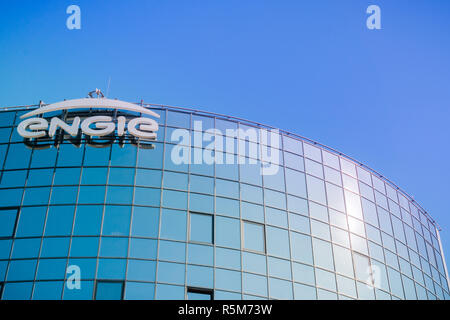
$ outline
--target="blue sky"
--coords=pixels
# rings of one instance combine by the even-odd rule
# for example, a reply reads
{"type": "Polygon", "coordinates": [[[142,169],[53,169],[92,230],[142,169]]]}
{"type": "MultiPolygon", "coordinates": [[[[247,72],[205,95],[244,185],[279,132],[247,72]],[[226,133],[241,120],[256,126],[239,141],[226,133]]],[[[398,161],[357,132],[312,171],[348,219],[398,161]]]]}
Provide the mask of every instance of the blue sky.
{"type": "Polygon", "coordinates": [[[289,1],[238,0],[210,1],[130,1],[17,1],[0,2],[0,106],[32,104],[42,100],[48,103],[68,98],[78,98],[97,87],[106,92],[108,79],[112,78],[108,97],[131,101],[143,99],[147,102],[197,108],[254,120],[297,133],[338,149],[381,172],[413,196],[443,227],[441,235],[448,262],[450,254],[450,219],[448,207],[450,172],[447,167],[450,153],[447,147],[450,136],[450,40],[450,2],[442,0],[390,1],[341,0],[289,1]],[[81,7],[82,30],[67,30],[66,25],[66,7],[75,3],[81,7]],[[366,25],[366,9],[371,3],[381,7],[382,30],[367,30],[366,25]]]}

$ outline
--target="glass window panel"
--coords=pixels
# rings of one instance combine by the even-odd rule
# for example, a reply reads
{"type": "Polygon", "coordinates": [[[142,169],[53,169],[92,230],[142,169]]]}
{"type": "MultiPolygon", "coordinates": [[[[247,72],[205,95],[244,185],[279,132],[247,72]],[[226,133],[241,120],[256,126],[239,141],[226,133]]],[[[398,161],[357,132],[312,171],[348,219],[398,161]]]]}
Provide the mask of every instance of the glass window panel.
{"type": "Polygon", "coordinates": [[[345,174],[343,174],[342,177],[343,184],[344,188],[345,188],[355,193],[359,193],[358,184],[357,180],[345,174]]]}
{"type": "Polygon", "coordinates": [[[136,187],[135,189],[134,200],[134,204],[136,205],[155,206],[159,207],[160,205],[161,193],[161,189],[145,188],[136,187]]]}
{"type": "Polygon", "coordinates": [[[219,269],[215,269],[215,288],[229,291],[233,291],[240,292],[241,290],[241,273],[239,272],[229,270],[219,269]]]}
{"type": "Polygon", "coordinates": [[[266,245],[268,254],[284,258],[289,258],[290,256],[288,231],[281,229],[273,227],[268,226],[266,229],[267,237],[266,245]]]}
{"type": "Polygon", "coordinates": [[[388,267],[389,285],[390,283],[391,292],[398,297],[403,299],[404,295],[402,283],[401,276],[399,272],[388,267]]]}
{"type": "Polygon", "coordinates": [[[323,167],[321,164],[311,160],[307,159],[305,159],[305,169],[306,173],[313,175],[322,179],[324,179],[323,167]]]}
{"type": "Polygon", "coordinates": [[[246,249],[254,251],[265,252],[265,242],[264,229],[264,225],[243,221],[243,237],[244,241],[243,246],[246,249]]]}
{"type": "Polygon", "coordinates": [[[284,211],[267,207],[266,208],[266,223],[272,225],[284,228],[288,227],[287,217],[287,213],[284,211]]]}
{"type": "Polygon", "coordinates": [[[367,236],[365,234],[364,224],[363,222],[352,217],[348,217],[349,231],[361,236],[363,237],[367,236]]]}
{"type": "Polygon", "coordinates": [[[313,238],[313,243],[314,261],[315,265],[326,269],[333,270],[334,270],[333,257],[332,251],[330,243],[325,241],[313,238]]]}
{"type": "Polygon", "coordinates": [[[110,168],[108,182],[109,185],[133,185],[134,183],[134,177],[135,169],[129,168],[110,168]]]}
{"type": "Polygon", "coordinates": [[[331,229],[331,234],[332,240],[333,242],[341,245],[346,247],[350,247],[349,236],[348,232],[338,228],[332,226],[331,229]]]}
{"type": "Polygon", "coordinates": [[[51,206],[48,211],[47,220],[45,228],[45,236],[66,236],[71,235],[74,216],[74,206],[51,206]]]}
{"type": "Polygon", "coordinates": [[[102,235],[120,236],[128,236],[129,234],[131,215],[131,207],[127,206],[105,206],[105,212],[104,217],[102,235]]]}
{"type": "Polygon", "coordinates": [[[44,238],[42,243],[41,256],[42,257],[66,257],[68,254],[69,246],[70,242],[70,238],[44,238]]]}
{"type": "Polygon", "coordinates": [[[159,262],[158,265],[157,281],[172,284],[178,284],[183,285],[185,281],[185,265],[183,264],[164,262],[159,262]]]}
{"type": "Polygon", "coordinates": [[[132,238],[130,242],[130,249],[129,253],[130,257],[134,258],[145,259],[156,259],[157,247],[157,242],[156,240],[148,239],[132,238]]]}
{"type": "Polygon", "coordinates": [[[342,212],[345,212],[345,206],[344,202],[343,191],[341,188],[329,183],[326,183],[326,189],[328,201],[328,205],[332,208],[333,208],[342,212]]]}
{"type": "Polygon", "coordinates": [[[353,268],[352,255],[350,250],[341,247],[336,245],[333,245],[333,253],[335,264],[336,272],[344,275],[349,277],[353,277],[354,275],[353,268]]]}
{"type": "Polygon", "coordinates": [[[4,190],[0,190],[0,206],[3,207],[20,206],[22,198],[23,190],[24,189],[2,189],[4,190]]]}
{"type": "Polygon", "coordinates": [[[265,275],[267,272],[266,260],[266,256],[265,255],[248,252],[243,252],[242,255],[243,270],[247,272],[256,273],[265,275]]]}
{"type": "Polygon", "coordinates": [[[289,137],[283,135],[283,148],[288,151],[291,152],[298,154],[302,154],[303,152],[303,145],[301,141],[293,138],[289,137]]]}
{"type": "Polygon", "coordinates": [[[50,188],[44,187],[42,188],[29,188],[25,190],[23,205],[45,205],[48,203],[50,192],[50,188]]]}
{"type": "Polygon", "coordinates": [[[314,287],[304,285],[296,283],[294,283],[294,296],[296,300],[315,300],[317,299],[316,292],[316,288],[314,287]]]}
{"type": "MultiPolygon", "coordinates": [[[[213,178],[194,175],[190,175],[189,180],[190,178],[190,191],[193,192],[203,193],[210,194],[214,194],[214,180],[213,178]]],[[[236,193],[239,194],[239,192],[236,193]]]]}
{"type": "Polygon", "coordinates": [[[304,153],[305,157],[312,159],[319,162],[322,162],[321,149],[317,147],[315,147],[309,144],[305,143],[303,145],[304,153]]]}
{"type": "Polygon", "coordinates": [[[33,152],[30,167],[34,168],[41,167],[54,167],[55,165],[57,150],[56,148],[50,148],[46,149],[34,149],[33,152]]]}
{"type": "MultiPolygon", "coordinates": [[[[354,261],[355,275],[356,279],[360,281],[365,282],[370,279],[370,275],[371,269],[369,269],[370,264],[369,263],[369,258],[365,256],[354,253],[353,256],[354,261]]],[[[373,269],[373,272],[377,272],[379,270],[377,269],[373,269]]],[[[379,280],[382,281],[382,279],[379,280]]]]}
{"type": "Polygon", "coordinates": [[[64,279],[66,271],[66,267],[67,261],[66,259],[40,259],[39,262],[38,269],[36,277],[36,280],[47,280],[64,279]]]}
{"type": "Polygon", "coordinates": [[[174,111],[170,111],[168,112],[167,113],[167,118],[166,122],[167,126],[172,126],[182,128],[190,128],[190,113],[178,112],[174,111]]]}
{"type": "Polygon", "coordinates": [[[144,281],[150,281],[154,282],[156,277],[156,261],[149,261],[129,259],[128,261],[127,280],[144,281]]]}
{"type": "Polygon", "coordinates": [[[45,207],[37,207],[33,208],[22,208],[19,216],[19,220],[17,228],[16,237],[22,237],[41,236],[43,231],[44,224],[47,208],[45,207]]]}
{"type": "Polygon", "coordinates": [[[234,248],[240,248],[240,222],[236,219],[228,218],[217,216],[215,220],[215,241],[216,245],[234,248]]]}
{"type": "Polygon", "coordinates": [[[163,206],[166,207],[177,209],[187,209],[187,194],[186,192],[167,190],[163,190],[163,206]]]}
{"type": "Polygon", "coordinates": [[[340,162],[342,170],[342,172],[343,172],[353,177],[356,177],[356,169],[354,163],[350,162],[350,161],[343,158],[340,158],[340,162]]]}
{"type": "Polygon", "coordinates": [[[267,278],[263,276],[253,275],[254,274],[243,273],[243,292],[260,296],[267,296],[267,278]]]}
{"type": "Polygon", "coordinates": [[[78,206],[76,210],[76,215],[75,219],[74,232],[75,235],[99,235],[101,226],[103,211],[103,206],[78,206]]]}
{"type": "Polygon", "coordinates": [[[370,186],[372,185],[371,176],[369,172],[364,169],[360,167],[357,167],[357,171],[358,177],[359,180],[364,182],[365,183],[370,186]]]}
{"type": "Polygon", "coordinates": [[[104,203],[105,201],[105,193],[106,189],[105,186],[82,186],[79,190],[79,194],[78,203],[81,204],[97,204],[104,203]]]}
{"type": "Polygon", "coordinates": [[[123,296],[123,282],[116,282],[98,281],[96,285],[96,289],[95,300],[122,300],[123,296]]]}
{"type": "Polygon", "coordinates": [[[299,156],[293,154],[288,152],[284,152],[284,159],[286,167],[300,171],[304,171],[305,170],[304,167],[303,157],[299,156]]]}
{"type": "Polygon", "coordinates": [[[284,193],[276,192],[278,191],[273,191],[268,189],[264,189],[264,195],[265,205],[270,206],[286,210],[286,197],[284,193]]]}
{"type": "Polygon", "coordinates": [[[364,214],[364,221],[365,221],[373,225],[378,227],[379,226],[378,221],[376,209],[374,204],[371,202],[365,199],[361,199],[362,201],[362,206],[364,214]]]}
{"type": "Polygon", "coordinates": [[[214,269],[210,267],[188,265],[187,268],[187,280],[186,278],[187,285],[196,287],[207,288],[213,288],[214,269]]]}
{"type": "Polygon", "coordinates": [[[241,199],[246,201],[253,202],[260,204],[263,202],[262,191],[262,189],[258,187],[251,186],[246,184],[241,184],[241,199]]]}
{"type": "Polygon", "coordinates": [[[347,219],[346,215],[337,211],[331,210],[330,209],[329,214],[330,222],[331,224],[347,230],[347,219]]]}
{"type": "Polygon", "coordinates": [[[137,166],[141,168],[155,168],[159,169],[162,168],[163,153],[164,147],[163,149],[163,144],[155,142],[151,144],[155,147],[151,149],[149,149],[139,148],[138,153],[138,155],[137,166]]]}
{"type": "Polygon", "coordinates": [[[291,248],[292,253],[291,254],[293,260],[300,262],[309,264],[313,265],[313,257],[311,241],[311,237],[293,232],[290,232],[291,248]]]}
{"type": "Polygon", "coordinates": [[[309,218],[300,215],[294,214],[289,213],[289,226],[291,230],[297,231],[303,233],[310,234],[311,230],[310,229],[310,225],[309,218]]]}
{"type": "Polygon", "coordinates": [[[215,249],[215,263],[216,267],[223,267],[223,268],[239,270],[241,269],[241,251],[217,247],[215,249]]]}
{"type": "Polygon", "coordinates": [[[327,208],[324,206],[311,202],[309,202],[310,210],[310,214],[311,218],[315,218],[316,219],[324,222],[328,222],[328,215],[327,208]]]}
{"type": "Polygon", "coordinates": [[[79,184],[80,174],[81,169],[79,168],[57,168],[55,171],[55,175],[53,184],[56,185],[77,185],[79,184]]]}
{"type": "Polygon", "coordinates": [[[325,187],[323,181],[314,177],[307,175],[306,180],[307,180],[308,192],[308,199],[311,200],[318,202],[322,204],[326,205],[325,187]]]}
{"type": "Polygon", "coordinates": [[[239,168],[240,176],[239,178],[241,182],[249,183],[251,184],[258,185],[262,185],[261,165],[258,161],[256,164],[250,163],[249,163],[248,159],[244,158],[239,158],[241,159],[239,160],[244,162],[240,162],[239,168]]]}
{"type": "Polygon", "coordinates": [[[268,257],[268,264],[269,276],[291,280],[291,264],[289,260],[280,259],[272,257],[268,257]]]}
{"type": "Polygon", "coordinates": [[[325,240],[331,241],[329,225],[325,223],[320,222],[312,219],[311,222],[311,234],[314,236],[321,238],[325,240]]]}
{"type": "MultiPolygon", "coordinates": [[[[365,184],[361,182],[359,182],[359,184],[360,194],[367,199],[372,200],[370,201],[375,202],[374,193],[372,188],[365,184]]],[[[361,199],[364,200],[366,199],[361,199]]]]}
{"type": "Polygon", "coordinates": [[[188,247],[188,263],[195,264],[199,264],[204,265],[213,266],[213,254],[214,250],[213,246],[194,244],[189,244],[188,247]]]}
{"type": "Polygon", "coordinates": [[[190,241],[196,241],[201,242],[212,243],[213,237],[213,216],[209,215],[202,214],[190,213],[190,241]]]}
{"type": "Polygon", "coordinates": [[[353,193],[346,190],[344,192],[345,196],[345,200],[347,212],[347,214],[360,219],[363,219],[362,212],[361,202],[359,196],[353,193]]]}
{"type": "Polygon", "coordinates": [[[159,224],[159,213],[160,209],[158,208],[134,207],[133,211],[132,230],[132,236],[141,237],[152,237],[156,238],[158,234],[159,224]]]}
{"type": "Polygon", "coordinates": [[[293,300],[292,284],[291,282],[283,280],[271,278],[269,278],[270,298],[286,300],[293,300]]]}
{"type": "Polygon", "coordinates": [[[34,280],[36,267],[37,264],[37,260],[12,260],[10,263],[7,278],[8,281],[23,281],[34,280]]]}
{"type": "Polygon", "coordinates": [[[106,203],[113,204],[131,204],[133,199],[133,187],[115,186],[108,186],[107,190],[107,194],[106,203]]]}
{"type": "Polygon", "coordinates": [[[126,257],[126,256],[128,252],[128,239],[126,238],[101,237],[100,254],[100,256],[105,257],[126,257]]]}
{"type": "Polygon", "coordinates": [[[227,181],[229,180],[216,179],[216,195],[233,198],[239,199],[239,185],[237,182],[227,181]]]}
{"type": "Polygon", "coordinates": [[[145,283],[133,282],[127,281],[126,286],[125,296],[125,300],[154,300],[155,286],[153,283],[145,283]]]}
{"type": "Polygon", "coordinates": [[[188,176],[187,174],[171,172],[165,171],[164,174],[163,178],[164,184],[164,188],[168,188],[180,190],[187,190],[188,182],[188,176]]]}
{"type": "Polygon", "coordinates": [[[190,193],[189,198],[189,209],[192,211],[211,213],[215,212],[214,211],[214,197],[212,196],[198,194],[190,193]]]}
{"type": "Polygon", "coordinates": [[[338,290],[339,292],[348,296],[356,298],[356,285],[354,280],[344,277],[337,275],[336,278],[338,290]]]}
{"type": "Polygon", "coordinates": [[[324,164],[337,170],[340,170],[339,159],[339,157],[331,153],[324,150],[322,150],[324,164]]]}
{"type": "Polygon", "coordinates": [[[285,186],[284,171],[283,167],[273,165],[273,168],[271,172],[276,172],[273,174],[267,174],[263,176],[264,183],[264,187],[280,191],[285,191],[285,186]]]}
{"type": "Polygon", "coordinates": [[[329,290],[336,291],[336,280],[335,275],[334,273],[319,269],[316,268],[316,285],[321,288],[323,288],[329,290]]]}
{"type": "Polygon", "coordinates": [[[186,244],[184,243],[170,241],[166,241],[160,240],[159,243],[159,253],[158,251],[159,256],[158,259],[161,260],[165,260],[179,262],[184,262],[186,258],[186,244]]]}
{"type": "Polygon", "coordinates": [[[52,184],[53,174],[53,169],[33,169],[35,170],[30,170],[29,175],[27,181],[27,186],[48,186],[52,184]]]}
{"type": "MultiPolygon", "coordinates": [[[[14,242],[13,251],[11,257],[13,259],[33,258],[37,258],[38,257],[41,244],[41,239],[39,238],[35,238],[37,239],[16,239],[14,242]]],[[[10,259],[9,258],[9,252],[7,257],[4,258],[10,259]]],[[[0,279],[3,280],[3,278],[0,279]]]]}
{"type": "Polygon", "coordinates": [[[138,186],[157,187],[161,187],[161,181],[162,173],[161,171],[153,170],[141,169],[137,169],[136,172],[136,183],[134,183],[138,186]]]}
{"type": "Polygon", "coordinates": [[[77,199],[78,187],[53,187],[50,204],[75,204],[77,199]]]}
{"type": "Polygon", "coordinates": [[[27,168],[30,161],[31,150],[25,147],[24,143],[20,143],[16,144],[9,144],[8,154],[4,165],[6,169],[16,169],[27,168]]]}
{"type": "MultiPolygon", "coordinates": [[[[70,257],[95,257],[98,255],[99,239],[98,237],[73,237],[72,240],[70,250],[70,257]]],[[[83,278],[86,278],[85,274],[83,278]]]]}
{"type": "Polygon", "coordinates": [[[264,212],[263,207],[258,205],[245,202],[241,202],[242,212],[242,218],[248,220],[264,223],[264,212]]]}
{"type": "Polygon", "coordinates": [[[126,259],[118,259],[102,258],[98,259],[98,271],[97,278],[104,279],[121,280],[125,278],[126,264],[126,259]]]}
{"type": "MultiPolygon", "coordinates": [[[[239,180],[239,166],[237,163],[237,157],[233,155],[229,154],[224,154],[224,159],[225,163],[222,164],[216,163],[215,168],[215,173],[216,177],[224,178],[229,179],[235,180],[239,180]]],[[[205,169],[203,171],[198,173],[209,175],[214,175],[214,165],[209,165],[203,164],[205,165],[198,165],[204,167],[208,167],[205,169]]],[[[261,183],[261,179],[256,177],[256,181],[252,179],[248,179],[247,182],[260,185],[261,183]]],[[[254,171],[259,169],[259,164],[257,165],[250,165],[254,171]]],[[[191,166],[191,172],[193,172],[193,166],[191,166]]],[[[241,173],[241,180],[244,181],[243,178],[241,173]]]]}
{"type": "Polygon", "coordinates": [[[337,185],[342,186],[341,175],[342,174],[338,171],[328,167],[324,166],[325,181],[332,182],[332,183],[337,185]]]}
{"type": "Polygon", "coordinates": [[[84,166],[108,166],[109,162],[110,152],[110,146],[102,147],[103,148],[98,148],[90,146],[86,146],[84,158],[84,166]]]}
{"type": "Polygon", "coordinates": [[[161,238],[168,239],[186,241],[186,227],[187,221],[186,212],[174,210],[164,209],[162,210],[161,231],[161,238]]]}
{"type": "Polygon", "coordinates": [[[368,253],[367,244],[366,239],[353,234],[350,234],[350,242],[351,240],[352,249],[359,252],[367,255],[368,253]]]}
{"type": "MultiPolygon", "coordinates": [[[[15,171],[4,171],[2,176],[1,177],[1,181],[0,186],[1,188],[22,187],[25,185],[25,181],[27,173],[27,171],[25,170],[17,170],[15,171]]],[[[1,162],[0,165],[1,167],[1,162]]]]}
{"type": "Polygon", "coordinates": [[[6,283],[4,286],[3,291],[2,300],[28,300],[30,299],[33,286],[33,282],[19,282],[17,283],[6,283]]]}
{"type": "Polygon", "coordinates": [[[391,225],[390,214],[382,208],[378,207],[378,214],[380,226],[381,230],[391,235],[393,235],[392,227],[391,225]]]}
{"type": "Polygon", "coordinates": [[[212,292],[197,292],[189,291],[189,289],[188,288],[187,296],[187,300],[213,300],[212,297],[212,292]]]}
{"type": "Polygon", "coordinates": [[[308,202],[304,199],[303,199],[288,195],[287,198],[288,205],[288,209],[289,211],[308,216],[309,214],[308,206],[308,202]]]}
{"type": "Polygon", "coordinates": [[[239,218],[240,214],[239,203],[239,201],[228,199],[217,197],[216,198],[216,214],[221,214],[233,217],[235,217],[239,218]]]}
{"type": "Polygon", "coordinates": [[[111,166],[123,166],[134,167],[136,164],[137,151],[137,147],[135,145],[126,143],[122,147],[118,144],[113,144],[112,146],[111,159],[111,163],[110,161],[111,166]]]}
{"type": "Polygon", "coordinates": [[[315,285],[315,277],[314,268],[311,266],[306,265],[297,263],[292,263],[292,267],[293,277],[294,281],[312,285],[315,285]]]}
{"type": "Polygon", "coordinates": [[[372,175],[372,179],[374,188],[383,194],[385,194],[385,189],[384,182],[376,176],[372,175]]]}
{"type": "MultiPolygon", "coordinates": [[[[59,147],[59,152],[57,160],[57,165],[58,167],[65,166],[81,166],[84,150],[84,145],[80,146],[82,147],[77,147],[71,144],[60,144],[59,147]]],[[[109,158],[109,148],[107,153],[109,158]]]]}
{"type": "Polygon", "coordinates": [[[306,198],[306,191],[305,174],[303,173],[292,170],[286,168],[285,170],[286,178],[286,189],[287,193],[297,196],[301,197],[306,198]]]}
{"type": "Polygon", "coordinates": [[[0,238],[5,237],[12,237],[14,234],[14,230],[17,218],[17,209],[13,209],[15,210],[0,210],[0,238]]]}
{"type": "Polygon", "coordinates": [[[191,157],[190,152],[190,148],[187,146],[165,144],[164,165],[164,169],[167,170],[186,172],[188,171],[188,166],[191,157]]]}
{"type": "Polygon", "coordinates": [[[156,293],[156,299],[159,300],[184,300],[185,298],[185,290],[184,286],[179,286],[162,284],[158,284],[157,286],[156,293]]]}

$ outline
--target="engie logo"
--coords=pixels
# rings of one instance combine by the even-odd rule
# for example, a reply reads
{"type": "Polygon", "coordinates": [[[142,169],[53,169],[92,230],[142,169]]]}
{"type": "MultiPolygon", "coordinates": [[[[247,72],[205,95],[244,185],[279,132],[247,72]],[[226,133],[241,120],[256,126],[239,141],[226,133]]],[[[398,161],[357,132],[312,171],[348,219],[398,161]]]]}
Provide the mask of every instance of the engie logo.
{"type": "Polygon", "coordinates": [[[18,125],[17,130],[18,134],[27,139],[46,137],[47,135],[52,138],[56,133],[59,128],[73,137],[77,136],[81,127],[81,132],[88,136],[99,137],[106,136],[114,133],[116,129],[119,137],[123,136],[127,133],[135,137],[147,140],[155,140],[157,136],[158,124],[155,120],[145,117],[136,117],[128,121],[124,116],[117,117],[117,121],[113,122],[113,117],[104,115],[87,117],[82,122],[79,116],[74,117],[72,123],[68,124],[56,116],[49,120],[37,117],[30,118],[30,117],[56,111],[75,109],[103,109],[124,110],[143,114],[150,115],[156,118],[160,117],[157,113],[138,105],[122,101],[103,98],[85,98],[83,99],[76,99],[55,103],[41,107],[25,114],[20,117],[23,121],[18,125]]]}

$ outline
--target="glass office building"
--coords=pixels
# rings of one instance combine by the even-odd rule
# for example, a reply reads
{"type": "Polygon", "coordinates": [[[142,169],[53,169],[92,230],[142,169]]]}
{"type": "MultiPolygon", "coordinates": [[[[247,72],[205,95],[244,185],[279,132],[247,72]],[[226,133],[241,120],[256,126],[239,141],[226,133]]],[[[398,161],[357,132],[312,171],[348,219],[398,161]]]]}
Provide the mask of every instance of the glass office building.
{"type": "MultiPolygon", "coordinates": [[[[64,133],[37,141],[25,140],[17,132],[16,127],[26,111],[21,107],[0,110],[0,294],[2,300],[15,299],[449,299],[448,279],[437,226],[430,216],[404,192],[372,170],[329,148],[290,133],[280,131],[275,140],[259,138],[266,126],[235,118],[193,110],[161,106],[146,105],[160,115],[157,139],[151,142],[113,136],[93,139],[84,136],[70,137],[64,133]],[[267,164],[261,152],[265,143],[271,147],[271,155],[277,160],[267,164]],[[262,174],[261,168],[269,166],[276,169],[269,174],[262,174]],[[193,161],[197,153],[203,155],[202,161],[193,161]],[[189,133],[189,139],[180,139],[182,133],[189,133]],[[215,161],[210,162],[205,155],[213,155],[215,161]]],[[[138,114],[93,110],[84,110],[81,117],[100,114],[123,115],[129,118],[138,114]]],[[[69,121],[76,111],[52,113],[69,121]]]]}

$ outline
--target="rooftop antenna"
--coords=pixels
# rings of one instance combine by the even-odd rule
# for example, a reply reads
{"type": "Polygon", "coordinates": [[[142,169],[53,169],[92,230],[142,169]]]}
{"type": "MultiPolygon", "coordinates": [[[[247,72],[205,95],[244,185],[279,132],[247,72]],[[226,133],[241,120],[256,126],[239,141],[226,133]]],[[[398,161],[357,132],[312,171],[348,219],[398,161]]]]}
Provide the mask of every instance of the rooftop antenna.
{"type": "Polygon", "coordinates": [[[107,89],[106,93],[106,97],[110,96],[109,95],[109,91],[110,87],[111,76],[109,76],[108,81],[107,89]]]}

